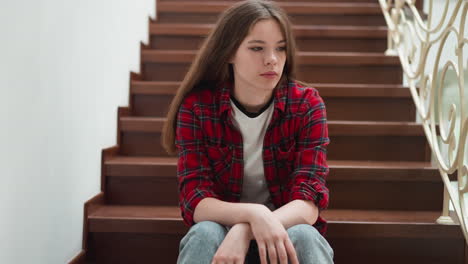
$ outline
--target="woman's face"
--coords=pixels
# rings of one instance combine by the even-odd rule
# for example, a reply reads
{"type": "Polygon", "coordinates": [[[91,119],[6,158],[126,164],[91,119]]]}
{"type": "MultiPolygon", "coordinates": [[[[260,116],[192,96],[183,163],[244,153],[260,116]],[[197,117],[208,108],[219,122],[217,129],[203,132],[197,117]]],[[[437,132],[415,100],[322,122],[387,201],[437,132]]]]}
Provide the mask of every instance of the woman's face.
{"type": "Polygon", "coordinates": [[[233,64],[234,75],[234,79],[237,87],[241,89],[256,90],[273,90],[276,86],[281,77],[286,59],[286,41],[281,31],[279,24],[273,19],[266,19],[258,22],[253,26],[250,32],[240,45],[234,56],[230,62],[233,64]],[[268,72],[275,72],[277,75],[261,75],[268,72]]]}

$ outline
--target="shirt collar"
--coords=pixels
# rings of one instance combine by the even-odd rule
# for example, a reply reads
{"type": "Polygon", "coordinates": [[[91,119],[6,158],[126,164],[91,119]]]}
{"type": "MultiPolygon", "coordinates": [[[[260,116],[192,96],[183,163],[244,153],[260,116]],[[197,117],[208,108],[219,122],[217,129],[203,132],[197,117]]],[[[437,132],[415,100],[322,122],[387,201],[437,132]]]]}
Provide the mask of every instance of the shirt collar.
{"type": "MultiPolygon", "coordinates": [[[[233,83],[229,82],[223,82],[218,88],[220,95],[220,100],[219,115],[222,116],[226,112],[229,114],[232,108],[230,101],[230,95],[233,88],[233,83]]],[[[287,101],[289,83],[286,78],[274,91],[274,99],[273,101],[275,110],[279,110],[282,114],[285,110],[285,106],[287,101]]]]}

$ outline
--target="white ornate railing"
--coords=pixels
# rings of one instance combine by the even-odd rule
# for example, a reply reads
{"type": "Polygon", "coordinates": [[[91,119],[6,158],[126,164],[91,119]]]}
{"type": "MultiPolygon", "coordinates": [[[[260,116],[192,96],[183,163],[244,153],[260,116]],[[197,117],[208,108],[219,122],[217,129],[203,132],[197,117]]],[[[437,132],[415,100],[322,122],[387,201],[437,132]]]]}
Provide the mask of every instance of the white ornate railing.
{"type": "MultiPolygon", "coordinates": [[[[445,186],[444,205],[442,215],[437,222],[441,224],[453,224],[453,220],[449,215],[449,200],[451,202],[466,240],[468,242],[468,177],[467,160],[465,152],[467,146],[468,122],[467,114],[468,98],[465,94],[468,90],[468,85],[465,81],[467,55],[463,49],[468,46],[468,35],[465,28],[468,11],[468,0],[445,0],[443,7],[436,10],[434,0],[427,0],[427,16],[423,19],[415,5],[416,0],[379,0],[388,28],[388,46],[387,55],[399,56],[406,80],[409,87],[427,138],[445,186]],[[456,97],[450,98],[448,104],[443,104],[446,94],[458,92],[456,97]],[[457,173],[457,184],[453,185],[450,181],[449,175],[457,173]],[[451,86],[446,84],[450,79],[446,77],[453,71],[453,80],[455,84],[451,86]],[[428,58],[435,58],[434,63],[430,63],[428,58]],[[435,51],[434,56],[429,56],[431,51],[435,51]]],[[[437,0],[440,5],[444,0],[437,0]]]]}

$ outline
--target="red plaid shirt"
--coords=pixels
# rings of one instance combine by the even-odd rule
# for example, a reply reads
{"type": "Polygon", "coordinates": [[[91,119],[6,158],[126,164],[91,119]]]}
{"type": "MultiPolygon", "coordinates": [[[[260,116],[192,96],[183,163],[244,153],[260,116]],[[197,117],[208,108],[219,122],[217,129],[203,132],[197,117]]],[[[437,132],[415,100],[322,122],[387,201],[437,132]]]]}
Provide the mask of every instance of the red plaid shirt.
{"type": "MultiPolygon", "coordinates": [[[[177,171],[179,187],[179,203],[185,224],[189,226],[194,225],[193,214],[198,203],[207,196],[228,202],[240,202],[243,173],[243,145],[242,136],[232,121],[230,97],[232,84],[226,83],[214,89],[196,89],[188,94],[179,108],[176,127],[176,145],[178,152],[178,166],[177,171]]],[[[314,201],[320,212],[328,207],[329,200],[329,191],[324,182],[329,171],[326,161],[326,147],[329,143],[325,106],[323,101],[316,89],[301,86],[297,82],[291,81],[279,86],[274,92],[274,111],[264,138],[263,149],[264,173],[272,202],[277,209],[295,199],[314,201]]],[[[327,228],[327,222],[320,215],[314,225],[323,236],[327,228]]]]}

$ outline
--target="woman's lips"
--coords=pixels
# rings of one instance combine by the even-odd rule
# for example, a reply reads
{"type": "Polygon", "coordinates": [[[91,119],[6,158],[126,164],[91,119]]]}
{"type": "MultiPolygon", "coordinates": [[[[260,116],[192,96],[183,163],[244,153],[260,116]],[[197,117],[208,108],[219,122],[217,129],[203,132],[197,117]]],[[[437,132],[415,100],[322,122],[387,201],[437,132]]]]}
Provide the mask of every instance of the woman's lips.
{"type": "Polygon", "coordinates": [[[273,79],[277,77],[277,74],[262,74],[261,76],[269,79],[273,79]]]}
{"type": "Polygon", "coordinates": [[[278,74],[274,71],[267,71],[269,72],[265,72],[260,75],[276,75],[278,74]]]}

